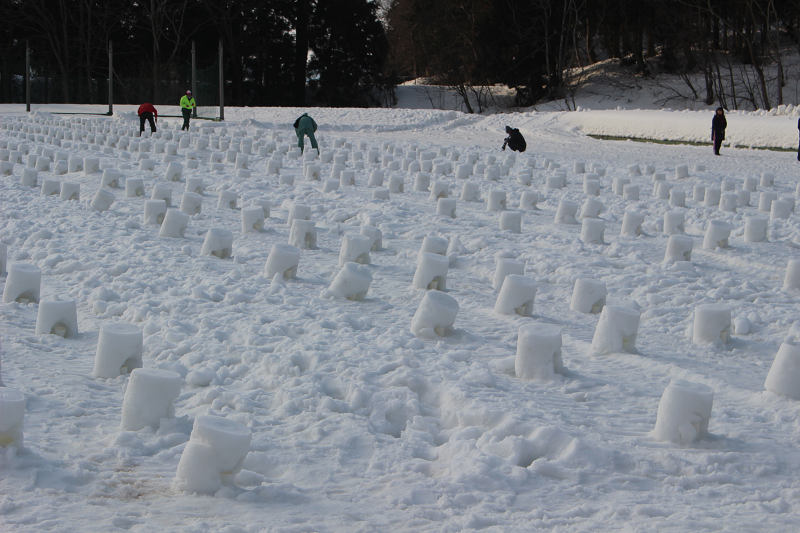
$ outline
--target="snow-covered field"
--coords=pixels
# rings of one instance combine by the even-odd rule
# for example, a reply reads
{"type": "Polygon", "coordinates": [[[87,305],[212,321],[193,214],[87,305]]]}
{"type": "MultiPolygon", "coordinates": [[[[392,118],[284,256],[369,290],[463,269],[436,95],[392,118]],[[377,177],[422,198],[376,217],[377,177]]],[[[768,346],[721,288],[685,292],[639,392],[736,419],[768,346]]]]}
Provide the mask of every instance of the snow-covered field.
{"type": "MultiPolygon", "coordinates": [[[[323,193],[324,182],[305,179],[302,160],[283,154],[280,174],[266,173],[273,146],[296,144],[291,126],[298,109],[228,109],[225,123],[201,122],[175,160],[184,165],[181,182],[164,180],[169,158],[157,150],[180,134],[178,119],[166,119],[161,138],[149,139],[153,170],[139,170],[141,153],[113,142],[139,129],[126,112],[113,118],[19,113],[19,106],[0,106],[0,149],[52,150],[72,158],[98,157],[98,173],[38,171],[37,188],[21,184],[27,155],[0,179],[0,242],[7,246],[8,262],[41,268],[41,299],[75,299],[80,333],[74,338],[34,334],[39,304],[14,302],[2,304],[2,381],[25,395],[24,448],[0,447],[0,523],[6,531],[358,532],[407,531],[797,531],[800,498],[800,402],[765,391],[764,382],[781,343],[800,342],[800,291],[783,289],[786,264],[799,256],[800,220],[795,212],[768,222],[765,242],[744,241],[745,218],[770,214],[757,211],[761,193],[796,198],[796,154],[725,148],[720,158],[710,148],[602,141],[583,136],[589,123],[610,125],[635,137],[637,129],[708,132],[710,114],[647,111],[511,114],[485,117],[433,110],[313,109],[323,154],[346,155],[345,171],[354,171],[355,183],[323,193]],[[177,372],[181,377],[174,417],[160,419],[159,429],[121,430],[122,403],[130,375],[102,379],[93,375],[101,326],[118,321],[143,330],[143,367],[177,372]],[[192,494],[175,485],[175,475],[197,416],[225,417],[248,427],[253,434],[240,472],[212,495],[192,494]],[[447,336],[411,332],[412,319],[427,291],[412,286],[421,245],[428,235],[448,242],[446,294],[459,302],[457,318],[447,336]],[[673,378],[705,385],[715,392],[707,434],[692,442],[666,442],[653,433],[660,397],[673,378]],[[577,279],[605,282],[608,304],[640,313],[634,350],[606,353],[592,342],[600,315],[569,310],[577,279]],[[536,322],[561,327],[563,370],[549,379],[520,379],[514,370],[519,328],[536,322]],[[370,253],[371,285],[364,301],[349,301],[331,291],[344,236],[368,231],[380,228],[383,247],[370,253]],[[159,237],[159,225],[145,222],[144,206],[157,185],[172,188],[172,204],[179,205],[188,179],[203,178],[202,212],[191,216],[183,238],[159,237]],[[273,245],[290,241],[289,212],[298,203],[310,206],[317,248],[301,250],[296,279],[269,278],[264,268],[273,245]],[[532,317],[496,314],[495,271],[499,258],[524,262],[524,275],[538,284],[532,317]],[[478,164],[513,162],[500,150],[505,123],[521,127],[529,146],[495,181],[454,175],[471,155],[478,164]],[[554,222],[562,199],[583,206],[590,197],[603,203],[604,243],[583,243],[581,225],[554,222]],[[729,308],[734,323],[728,343],[693,343],[694,309],[710,302],[729,308]],[[418,174],[401,170],[429,158],[446,173],[432,176],[456,199],[456,218],[436,214],[437,200],[414,187],[418,174]],[[664,214],[681,211],[692,244],[691,263],[665,264],[664,214]],[[733,212],[694,200],[694,188],[741,190],[756,177],[757,191],[733,212]],[[220,137],[231,142],[253,139],[247,179],[226,158],[217,171],[209,162],[220,137]],[[100,213],[90,206],[101,184],[102,167],[119,170],[121,179],[110,208],[100,213]],[[486,210],[490,191],[506,191],[507,212],[521,212],[521,233],[498,229],[501,212],[486,210]],[[200,254],[208,231],[217,227],[233,232],[232,259],[200,254]],[[242,209],[265,197],[271,210],[262,232],[242,233],[242,209]],[[654,196],[653,169],[686,195],[684,208],[654,196]],[[79,202],[40,194],[44,179],[80,184],[79,202]],[[705,230],[715,220],[731,225],[728,248],[704,249],[705,230]],[[587,196],[575,162],[601,170],[599,196],[587,196]],[[619,235],[626,210],[645,216],[641,235],[619,235]],[[639,187],[639,201],[615,194],[612,182],[620,177],[639,187]],[[125,181],[142,178],[145,196],[126,197],[125,181]],[[372,199],[393,177],[405,190],[372,199]],[[466,182],[478,187],[478,201],[459,200],[466,182]],[[236,193],[238,210],[218,205],[219,194],[236,193]],[[540,193],[537,209],[519,205],[524,192],[540,193]],[[566,188],[547,188],[559,170],[566,170],[566,188]],[[383,187],[367,185],[375,169],[386,170],[383,187]],[[206,134],[211,146],[197,151],[194,143],[206,134]],[[686,164],[690,176],[676,180],[676,167],[686,164]],[[762,172],[774,173],[774,185],[760,183],[762,172]],[[532,185],[521,184],[532,161],[532,185]],[[372,149],[384,163],[368,162],[372,149]],[[547,158],[561,168],[543,169],[547,158]],[[635,163],[643,175],[629,176],[635,163]]],[[[742,145],[796,142],[796,117],[742,116],[750,125],[740,130],[731,116],[729,138],[742,145]]],[[[203,473],[219,462],[216,457],[190,462],[192,474],[203,473]]],[[[683,436],[703,427],[701,417],[682,420],[683,436]]],[[[323,181],[334,173],[332,161],[320,165],[323,181]]],[[[0,431],[12,410],[0,407],[0,431]]]]}

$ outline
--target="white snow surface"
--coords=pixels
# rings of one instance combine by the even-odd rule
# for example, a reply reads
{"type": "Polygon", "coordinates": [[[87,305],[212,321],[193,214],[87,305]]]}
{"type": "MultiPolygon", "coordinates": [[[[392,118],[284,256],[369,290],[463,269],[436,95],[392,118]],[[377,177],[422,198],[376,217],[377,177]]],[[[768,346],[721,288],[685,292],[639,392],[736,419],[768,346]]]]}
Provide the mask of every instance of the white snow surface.
{"type": "MultiPolygon", "coordinates": [[[[517,210],[522,191],[539,191],[538,209],[522,210],[522,234],[499,230],[499,212],[488,212],[484,201],[458,202],[458,218],[438,215],[428,192],[415,192],[407,172],[405,192],[375,201],[367,181],[371,166],[355,170],[356,184],[323,194],[322,182],[303,179],[302,160],[283,157],[284,172],[295,174],[294,185],[280,185],[278,174],[265,174],[266,158],[249,155],[251,178],[237,178],[233,162],[211,172],[208,149],[199,152],[197,169],[185,168],[182,176],[204,178],[203,211],[191,217],[184,238],[158,237],[159,227],[143,223],[143,206],[157,183],[170,186],[178,199],[185,183],[165,182],[163,155],[151,153],[155,170],[138,170],[135,151],[122,179],[143,178],[146,195],[127,199],[121,187],[107,212],[89,207],[102,175],[76,172],[55,178],[81,184],[81,201],[64,201],[20,184],[23,163],[0,178],[0,242],[8,246],[8,261],[34,264],[42,269],[42,299],[58,294],[77,300],[79,336],[34,335],[38,304],[3,303],[2,307],[2,384],[25,393],[24,449],[0,448],[0,529],[18,532],[158,532],[587,531],[756,531],[796,531],[800,501],[800,402],[764,391],[764,381],[781,343],[800,338],[800,293],[783,291],[784,269],[800,248],[800,215],[769,222],[766,242],[746,243],[743,238],[745,216],[757,215],[758,198],[730,213],[691,200],[693,185],[720,187],[722,179],[733,179],[741,190],[744,178],[773,171],[776,185],[757,189],[794,197],[798,164],[795,153],[726,148],[715,158],[710,147],[599,141],[581,133],[708,140],[711,118],[708,112],[618,111],[534,113],[470,116],[450,110],[311,109],[324,152],[340,137],[375,148],[458,149],[462,162],[469,153],[499,156],[506,123],[522,129],[529,149],[497,183],[471,176],[484,200],[491,188],[508,191],[508,209],[517,210]],[[176,371],[183,379],[173,419],[162,419],[158,430],[120,431],[120,417],[128,375],[103,380],[92,375],[100,326],[113,320],[135,324],[144,330],[143,367],[176,371]],[[179,491],[173,479],[196,418],[202,414],[228,418],[249,427],[253,437],[241,473],[212,496],[179,491]],[[409,329],[425,290],[411,287],[421,242],[429,234],[462,243],[450,256],[446,293],[460,304],[452,335],[418,339],[409,329]],[[708,436],[689,444],[662,442],[652,437],[659,400],[673,378],[709,386],[714,392],[708,436]],[[600,317],[568,309],[577,278],[605,282],[608,303],[641,312],[635,352],[592,356],[590,344],[600,317]],[[342,236],[373,224],[382,231],[382,249],[370,252],[372,283],[364,301],[319,297],[336,275],[342,236]],[[513,373],[519,326],[538,322],[562,327],[564,370],[550,381],[520,380],[513,373]],[[560,200],[584,203],[583,174],[573,174],[574,162],[599,165],[606,243],[582,244],[579,225],[553,223],[560,200]],[[311,205],[318,249],[302,250],[296,280],[266,279],[263,268],[273,244],[288,242],[288,210],[296,203],[311,205]],[[495,314],[494,270],[500,257],[525,263],[525,274],[539,284],[532,317],[495,314]],[[728,344],[692,343],[693,309],[699,304],[720,304],[752,323],[748,334],[733,333],[728,344]],[[652,176],[631,177],[641,200],[628,201],[610,190],[614,177],[627,177],[630,164],[652,165],[687,196],[685,209],[654,198],[652,176]],[[686,234],[694,240],[691,264],[661,267],[668,237],[662,233],[665,211],[684,211],[686,234]],[[244,207],[265,196],[272,204],[262,232],[241,233],[241,212],[215,207],[221,190],[235,191],[244,207]],[[200,255],[205,235],[213,227],[233,232],[233,259],[200,255]],[[710,219],[732,225],[729,247],[712,251],[701,246],[710,219]],[[642,236],[619,236],[625,210],[646,215],[642,236]],[[567,188],[546,189],[545,157],[567,172],[567,188]],[[537,160],[530,188],[515,180],[530,156],[537,160]],[[689,165],[689,178],[675,180],[678,164],[689,165]]],[[[728,114],[729,139],[741,145],[797,146],[796,117],[728,114]]],[[[193,122],[218,131],[277,132],[294,145],[291,124],[301,110],[289,108],[231,108],[224,123],[193,122]]],[[[121,154],[46,146],[117,167],[121,154]]],[[[116,117],[86,117],[91,127],[138,125],[127,108],[116,117]]],[[[42,122],[71,118],[43,111],[76,111],[81,106],[43,106],[31,117],[42,122]]],[[[0,121],[26,120],[18,106],[0,106],[0,121]]],[[[457,196],[465,180],[438,175],[457,196]]],[[[180,127],[180,119],[163,119],[171,132],[180,127]]],[[[0,128],[0,141],[19,141],[0,128]]]]}

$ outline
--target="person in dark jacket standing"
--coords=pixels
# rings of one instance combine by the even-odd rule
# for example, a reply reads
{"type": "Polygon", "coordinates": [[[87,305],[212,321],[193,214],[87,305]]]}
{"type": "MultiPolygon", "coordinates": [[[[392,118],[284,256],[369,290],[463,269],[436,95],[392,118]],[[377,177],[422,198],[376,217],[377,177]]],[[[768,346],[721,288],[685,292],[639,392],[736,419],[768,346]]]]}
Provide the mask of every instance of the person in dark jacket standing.
{"type": "Polygon", "coordinates": [[[718,157],[720,154],[720,148],[722,143],[725,139],[725,131],[728,124],[724,115],[724,111],[722,107],[718,107],[712,120],[712,139],[714,147],[714,152],[718,157]]]}
{"type": "Polygon", "coordinates": [[[148,103],[143,103],[138,109],[138,115],[140,119],[140,133],[144,132],[145,123],[146,119],[150,125],[152,133],[156,133],[156,128],[155,123],[157,120],[158,113],[155,107],[148,103]],[[155,122],[153,121],[155,116],[155,122]]]}
{"type": "Polygon", "coordinates": [[[503,149],[504,151],[507,145],[513,151],[525,152],[526,148],[526,142],[524,138],[518,129],[507,126],[506,125],[505,129],[508,136],[505,140],[502,150],[503,149]]]}
{"type": "Polygon", "coordinates": [[[309,138],[313,149],[319,149],[314,134],[317,129],[317,124],[306,112],[293,123],[298,139],[298,146],[301,150],[301,154],[304,149],[304,137],[306,134],[309,138]]]}

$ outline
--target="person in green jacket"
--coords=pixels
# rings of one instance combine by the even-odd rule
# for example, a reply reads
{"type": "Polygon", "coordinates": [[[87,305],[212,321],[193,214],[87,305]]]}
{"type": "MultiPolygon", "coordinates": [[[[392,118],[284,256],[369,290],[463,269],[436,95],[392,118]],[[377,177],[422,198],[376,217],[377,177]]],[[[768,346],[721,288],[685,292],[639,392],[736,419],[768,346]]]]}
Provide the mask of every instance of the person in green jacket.
{"type": "Polygon", "coordinates": [[[189,131],[189,126],[190,118],[192,111],[195,107],[195,101],[192,95],[191,90],[187,90],[186,94],[181,98],[180,103],[182,113],[184,120],[182,131],[184,130],[189,131]]]}
{"type": "Polygon", "coordinates": [[[317,124],[306,112],[293,123],[298,139],[298,147],[301,147],[301,154],[304,149],[304,136],[308,135],[313,149],[319,149],[314,134],[317,129],[317,124]]]}

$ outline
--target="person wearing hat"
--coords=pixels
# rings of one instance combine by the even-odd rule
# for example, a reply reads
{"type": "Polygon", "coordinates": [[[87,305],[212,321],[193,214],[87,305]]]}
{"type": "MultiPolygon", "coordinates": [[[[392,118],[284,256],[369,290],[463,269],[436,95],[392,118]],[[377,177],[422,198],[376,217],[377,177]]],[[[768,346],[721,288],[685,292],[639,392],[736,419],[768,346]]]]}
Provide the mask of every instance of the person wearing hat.
{"type": "Polygon", "coordinates": [[[507,126],[505,128],[506,132],[509,136],[506,138],[502,149],[505,150],[507,145],[513,151],[525,152],[526,148],[526,142],[524,138],[518,129],[507,126]]]}
{"type": "Polygon", "coordinates": [[[195,107],[195,101],[192,95],[192,90],[187,90],[185,95],[181,98],[180,103],[182,113],[184,120],[183,127],[180,129],[188,131],[189,127],[190,118],[192,111],[195,107]]]}
{"type": "Polygon", "coordinates": [[[304,149],[304,136],[308,136],[313,149],[319,149],[314,134],[317,129],[317,123],[306,113],[297,118],[293,125],[296,131],[296,134],[298,138],[298,146],[301,150],[301,154],[304,149]]]}
{"type": "Polygon", "coordinates": [[[727,122],[724,114],[724,110],[722,107],[718,107],[712,120],[712,139],[714,150],[714,154],[718,156],[720,155],[720,148],[725,138],[725,131],[727,126],[727,122]]]}

